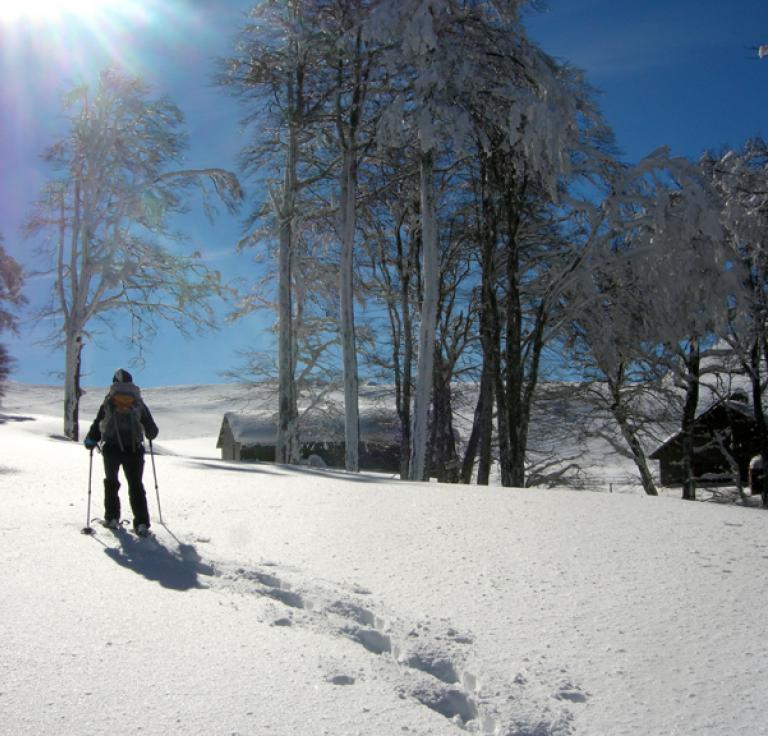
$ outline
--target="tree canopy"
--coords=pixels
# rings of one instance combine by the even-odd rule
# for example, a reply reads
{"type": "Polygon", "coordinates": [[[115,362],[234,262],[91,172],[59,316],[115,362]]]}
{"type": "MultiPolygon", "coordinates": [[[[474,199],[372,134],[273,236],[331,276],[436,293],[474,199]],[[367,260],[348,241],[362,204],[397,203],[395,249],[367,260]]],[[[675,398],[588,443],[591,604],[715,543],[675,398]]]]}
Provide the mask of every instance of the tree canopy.
{"type": "Polygon", "coordinates": [[[140,79],[111,67],[102,71],[93,90],[84,85],[70,92],[63,106],[68,124],[67,135],[48,148],[43,157],[53,172],[28,220],[27,233],[41,240],[41,249],[48,255],[54,283],[50,302],[40,314],[54,319],[53,344],[65,346],[65,434],[77,439],[77,410],[80,392],[80,355],[96,320],[112,328],[116,316],[129,323],[131,334],[125,338],[136,343],[153,333],[156,319],[168,320],[185,334],[193,327],[215,327],[211,298],[225,293],[219,273],[207,266],[198,253],[188,253],[178,245],[184,238],[173,228],[172,216],[187,212],[192,188],[201,191],[203,210],[213,216],[216,201],[235,211],[243,194],[236,176],[218,168],[190,169],[180,167],[187,143],[181,111],[167,98],[151,98],[149,87],[140,79]]]}

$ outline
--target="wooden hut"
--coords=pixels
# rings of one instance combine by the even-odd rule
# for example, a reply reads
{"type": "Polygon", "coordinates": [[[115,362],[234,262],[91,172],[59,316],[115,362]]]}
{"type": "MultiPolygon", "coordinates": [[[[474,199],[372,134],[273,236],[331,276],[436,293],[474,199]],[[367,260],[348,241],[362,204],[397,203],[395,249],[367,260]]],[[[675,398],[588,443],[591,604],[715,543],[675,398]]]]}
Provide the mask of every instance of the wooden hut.
{"type": "Polygon", "coordinates": [[[223,418],[216,447],[221,449],[221,459],[226,460],[256,460],[275,461],[275,451],[276,424],[272,416],[226,412],[223,418]]]}
{"type": "MultiPolygon", "coordinates": [[[[738,392],[723,400],[717,401],[695,418],[693,431],[694,443],[694,477],[699,485],[735,485],[735,464],[742,484],[748,484],[750,461],[759,449],[754,412],[745,393],[738,392]]],[[[661,484],[665,486],[680,486],[685,480],[682,432],[677,432],[651,453],[650,458],[659,461],[661,484]]]]}
{"type": "MultiPolygon", "coordinates": [[[[277,426],[274,415],[266,414],[226,412],[223,417],[217,444],[223,460],[275,462],[277,426]]],[[[360,430],[359,467],[363,470],[397,473],[400,467],[399,426],[395,412],[383,410],[370,410],[360,412],[360,430]]],[[[332,418],[324,417],[313,419],[302,418],[300,435],[301,443],[300,454],[303,461],[311,464],[339,468],[345,467],[345,448],[343,418],[338,417],[332,418]]]]}

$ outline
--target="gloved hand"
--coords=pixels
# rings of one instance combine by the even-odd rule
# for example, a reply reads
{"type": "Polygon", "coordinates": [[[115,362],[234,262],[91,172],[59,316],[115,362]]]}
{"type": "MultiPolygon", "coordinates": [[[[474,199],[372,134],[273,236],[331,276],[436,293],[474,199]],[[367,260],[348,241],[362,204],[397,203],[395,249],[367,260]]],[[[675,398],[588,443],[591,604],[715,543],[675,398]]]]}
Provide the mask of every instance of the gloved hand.
{"type": "Polygon", "coordinates": [[[93,439],[92,438],[87,436],[84,441],[84,445],[87,449],[91,450],[95,448],[96,447],[98,443],[93,439]]]}

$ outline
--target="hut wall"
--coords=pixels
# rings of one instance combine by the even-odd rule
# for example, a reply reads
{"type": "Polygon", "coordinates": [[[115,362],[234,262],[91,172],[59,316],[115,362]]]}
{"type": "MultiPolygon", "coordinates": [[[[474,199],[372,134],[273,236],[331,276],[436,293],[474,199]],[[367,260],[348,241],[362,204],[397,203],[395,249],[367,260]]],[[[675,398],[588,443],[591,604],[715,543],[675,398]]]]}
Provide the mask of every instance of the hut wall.
{"type": "Polygon", "coordinates": [[[267,462],[275,462],[276,453],[276,449],[274,445],[257,444],[245,446],[241,448],[239,460],[245,460],[267,462]]]}

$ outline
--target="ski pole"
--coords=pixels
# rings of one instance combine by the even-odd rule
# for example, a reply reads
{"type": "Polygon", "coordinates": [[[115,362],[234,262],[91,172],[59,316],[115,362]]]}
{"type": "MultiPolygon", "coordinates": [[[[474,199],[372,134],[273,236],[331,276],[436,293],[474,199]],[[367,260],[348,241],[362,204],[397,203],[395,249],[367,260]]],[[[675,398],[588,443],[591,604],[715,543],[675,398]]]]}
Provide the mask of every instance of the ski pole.
{"type": "Polygon", "coordinates": [[[152,465],[154,481],[156,493],[159,520],[160,524],[164,524],[161,508],[158,484],[154,456],[152,440],[150,438],[149,442],[151,462],[152,465]]]}
{"type": "Polygon", "coordinates": [[[82,534],[91,535],[95,532],[93,530],[90,526],[90,517],[91,495],[92,477],[93,455],[93,448],[90,448],[89,459],[88,489],[87,500],[87,505],[86,526],[81,531],[82,534]]]}

